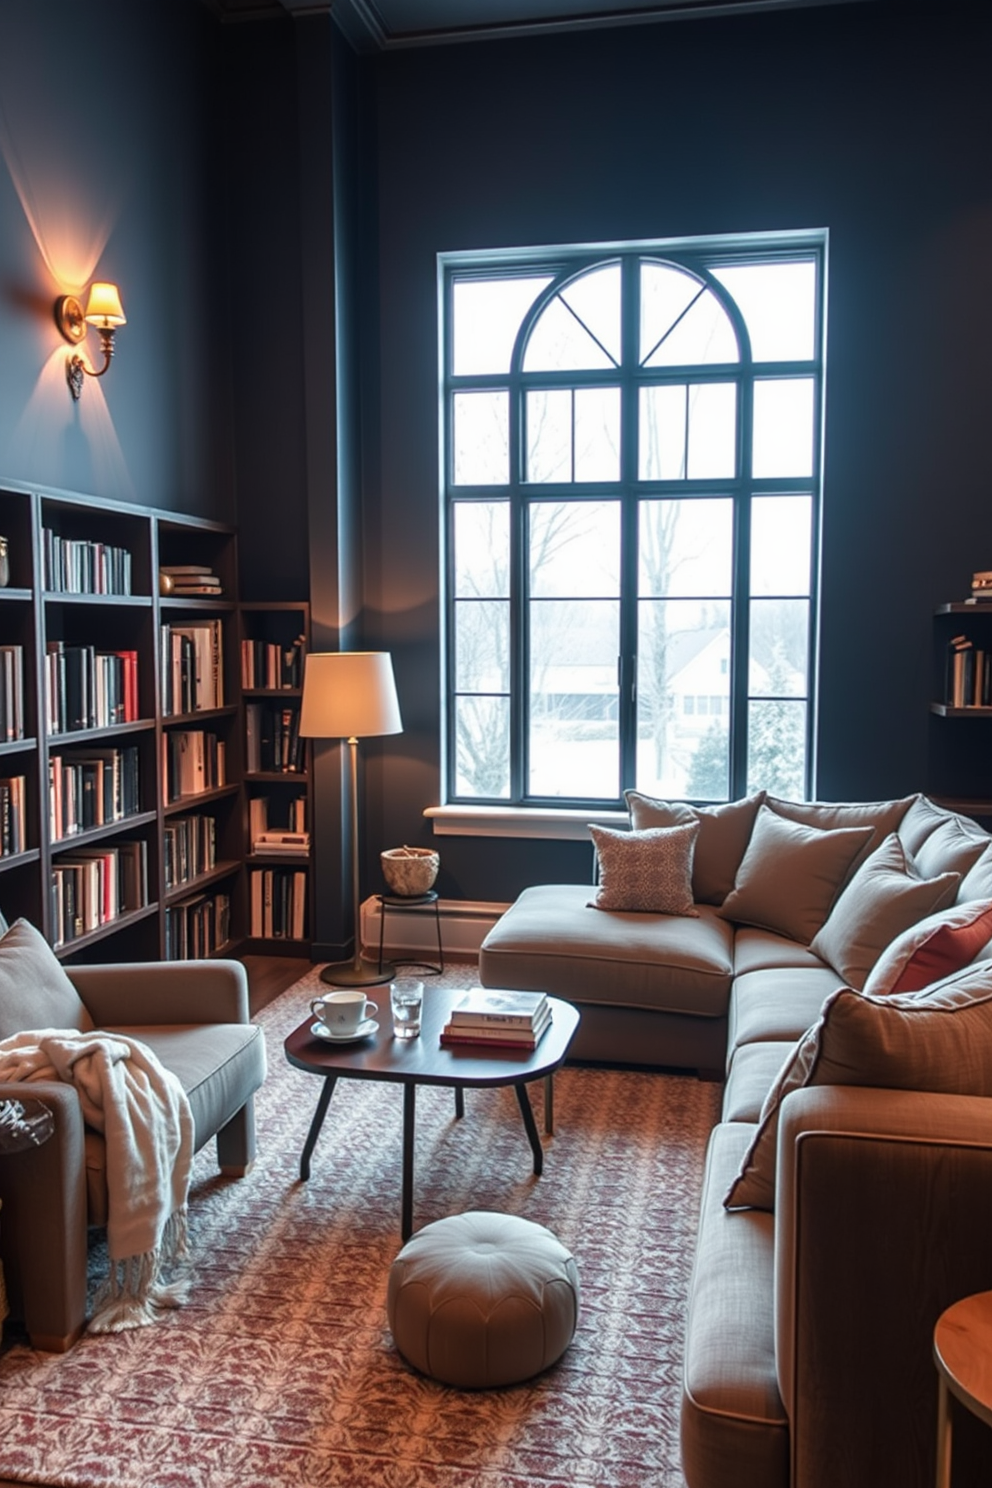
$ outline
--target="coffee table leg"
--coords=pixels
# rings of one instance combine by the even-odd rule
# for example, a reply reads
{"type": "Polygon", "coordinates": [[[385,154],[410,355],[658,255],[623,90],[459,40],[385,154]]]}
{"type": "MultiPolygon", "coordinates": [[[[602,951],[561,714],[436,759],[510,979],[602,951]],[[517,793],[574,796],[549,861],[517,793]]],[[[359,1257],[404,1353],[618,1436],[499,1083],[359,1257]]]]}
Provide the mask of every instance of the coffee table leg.
{"type": "Polygon", "coordinates": [[[414,1145],[416,1085],[412,1081],[404,1084],[403,1139],[401,1231],[401,1237],[405,1244],[412,1234],[414,1145]]]}
{"type": "Polygon", "coordinates": [[[526,1132],[532,1149],[534,1160],[534,1172],[536,1176],[540,1176],[543,1170],[543,1150],[529,1098],[524,1082],[519,1082],[514,1085],[526,1132]]]}
{"type": "Polygon", "coordinates": [[[464,1089],[460,1086],[455,1086],[455,1111],[456,1119],[460,1119],[464,1117],[464,1089]]]}
{"type": "Polygon", "coordinates": [[[545,1121],[545,1132],[549,1135],[554,1135],[554,1107],[553,1074],[549,1073],[544,1078],[544,1099],[545,1121]]]}
{"type": "Polygon", "coordinates": [[[336,1082],[337,1076],[326,1076],[320,1094],[301,1157],[300,1166],[300,1181],[307,1181],[310,1176],[310,1160],[326,1114],[336,1082]]]}

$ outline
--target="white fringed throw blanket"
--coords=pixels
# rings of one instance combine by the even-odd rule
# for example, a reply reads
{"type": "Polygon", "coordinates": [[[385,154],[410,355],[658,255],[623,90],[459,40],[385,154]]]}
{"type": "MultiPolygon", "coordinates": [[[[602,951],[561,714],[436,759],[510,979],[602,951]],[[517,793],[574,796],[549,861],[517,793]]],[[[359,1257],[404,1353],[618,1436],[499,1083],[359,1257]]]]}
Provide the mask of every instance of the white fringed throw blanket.
{"type": "Polygon", "coordinates": [[[58,1079],[73,1085],[78,1092],[85,1123],[105,1136],[110,1273],[99,1294],[89,1327],[92,1332],[114,1332],[155,1322],[161,1308],[180,1305],[183,1286],[162,1284],[162,1267],[186,1255],[186,1207],[193,1146],[193,1120],[188,1100],[177,1077],[165,1069],[149,1048],[129,1036],[49,1029],[21,1033],[0,1041],[0,1080],[33,1082],[58,1079]]]}

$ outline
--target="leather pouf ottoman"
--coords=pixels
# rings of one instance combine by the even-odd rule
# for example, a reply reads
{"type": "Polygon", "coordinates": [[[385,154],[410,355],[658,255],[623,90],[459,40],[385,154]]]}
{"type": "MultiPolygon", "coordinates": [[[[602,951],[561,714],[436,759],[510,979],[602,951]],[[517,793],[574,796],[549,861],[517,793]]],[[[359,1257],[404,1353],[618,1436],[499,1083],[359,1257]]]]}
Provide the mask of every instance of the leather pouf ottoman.
{"type": "Polygon", "coordinates": [[[392,1264],[387,1295],[387,1316],[398,1352],[417,1370],[442,1382],[462,1388],[500,1387],[526,1380],[550,1366],[563,1354],[574,1334],[579,1308],[579,1278],[573,1257],[549,1229],[521,1218],[492,1212],[468,1212],[426,1225],[407,1242],[392,1264]]]}

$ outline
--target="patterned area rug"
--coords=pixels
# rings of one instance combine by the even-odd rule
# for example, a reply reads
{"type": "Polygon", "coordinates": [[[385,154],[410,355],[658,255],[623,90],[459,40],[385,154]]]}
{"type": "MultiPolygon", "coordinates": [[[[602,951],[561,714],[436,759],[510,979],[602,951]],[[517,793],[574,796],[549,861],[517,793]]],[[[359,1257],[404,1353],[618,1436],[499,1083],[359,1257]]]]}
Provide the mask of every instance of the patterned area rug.
{"type": "MultiPolygon", "coordinates": [[[[306,1186],[298,1181],[299,1156],[317,1096],[318,1080],[287,1065],[281,1045],[321,986],[314,971],[258,1015],[269,1040],[270,1075],[258,1099],[259,1160],[247,1180],[226,1182],[216,1174],[209,1146],[196,1160],[191,1200],[192,1286],[188,1304],[155,1326],[119,1335],[85,1337],[67,1356],[43,1356],[16,1342],[0,1359],[0,1478],[74,1488],[645,1488],[682,1488],[677,1429],[683,1326],[705,1140],[718,1114],[719,1089],[685,1076],[575,1067],[555,1076],[556,1135],[547,1139],[544,1175],[537,1180],[513,1091],[466,1092],[466,1119],[456,1123],[450,1091],[418,1091],[415,1226],[467,1208],[508,1211],[548,1225],[574,1253],[583,1290],[576,1339],[556,1367],[532,1382],[502,1391],[461,1393],[414,1374],[393,1350],[384,1310],[388,1269],[399,1247],[402,1087],[355,1081],[339,1082],[306,1186]]],[[[94,1284],[105,1261],[98,1244],[91,1255],[94,1284]]],[[[449,984],[475,980],[464,967],[444,977],[449,984]]],[[[530,1086],[541,1127],[542,1085],[530,1086]]]]}

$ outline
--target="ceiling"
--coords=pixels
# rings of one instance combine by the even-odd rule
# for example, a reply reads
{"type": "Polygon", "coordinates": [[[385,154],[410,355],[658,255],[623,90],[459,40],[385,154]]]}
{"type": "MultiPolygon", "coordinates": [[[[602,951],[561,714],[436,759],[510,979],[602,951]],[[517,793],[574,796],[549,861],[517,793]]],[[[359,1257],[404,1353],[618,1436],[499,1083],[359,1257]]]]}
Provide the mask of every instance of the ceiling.
{"type": "Polygon", "coordinates": [[[354,47],[365,52],[551,32],[579,30],[706,16],[720,16],[838,4],[867,3],[871,0],[206,0],[224,20],[235,21],[282,13],[303,14],[331,10],[354,47]]]}

